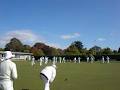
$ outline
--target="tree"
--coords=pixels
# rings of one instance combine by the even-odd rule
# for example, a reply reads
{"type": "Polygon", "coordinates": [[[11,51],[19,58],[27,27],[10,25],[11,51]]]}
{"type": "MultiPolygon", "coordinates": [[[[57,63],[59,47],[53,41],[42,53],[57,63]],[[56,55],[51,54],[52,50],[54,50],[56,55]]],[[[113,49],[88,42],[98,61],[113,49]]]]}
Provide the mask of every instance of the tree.
{"type": "Polygon", "coordinates": [[[111,49],[107,47],[108,48],[104,48],[102,51],[102,54],[112,54],[112,50],[111,49]]]}
{"type": "Polygon", "coordinates": [[[74,45],[73,44],[71,45],[66,49],[64,50],[64,54],[67,55],[79,55],[80,54],[78,48],[74,45]]]}
{"type": "Polygon", "coordinates": [[[22,42],[18,39],[16,38],[12,38],[9,43],[8,42],[5,46],[5,50],[10,50],[15,52],[19,52],[23,51],[23,46],[22,42]]]}
{"type": "Polygon", "coordinates": [[[0,51],[3,51],[5,49],[1,48],[0,47],[0,51]]]}
{"type": "Polygon", "coordinates": [[[50,50],[51,48],[49,55],[60,55],[60,52],[55,48],[51,47],[50,50]]]}
{"type": "Polygon", "coordinates": [[[118,53],[120,53],[120,47],[118,50],[118,53]]]}
{"type": "Polygon", "coordinates": [[[113,50],[113,54],[118,54],[118,51],[117,50],[113,50]]]}
{"type": "Polygon", "coordinates": [[[29,53],[31,49],[32,48],[28,45],[23,45],[23,52],[29,53]]]}
{"type": "Polygon", "coordinates": [[[83,49],[83,45],[81,41],[75,41],[70,45],[75,45],[78,49],[79,50],[83,49]]]}
{"type": "Polygon", "coordinates": [[[101,47],[97,46],[93,46],[93,47],[89,49],[90,54],[97,55],[101,54],[101,49],[102,51],[101,47]]]}
{"type": "Polygon", "coordinates": [[[32,46],[38,49],[37,50],[41,49],[45,55],[60,55],[60,53],[58,49],[51,47],[43,43],[38,42],[34,44],[36,45],[32,46]]]}
{"type": "Polygon", "coordinates": [[[30,49],[32,50],[31,51],[35,57],[43,56],[44,54],[42,50],[40,48],[38,51],[38,49],[34,47],[30,49]]]}

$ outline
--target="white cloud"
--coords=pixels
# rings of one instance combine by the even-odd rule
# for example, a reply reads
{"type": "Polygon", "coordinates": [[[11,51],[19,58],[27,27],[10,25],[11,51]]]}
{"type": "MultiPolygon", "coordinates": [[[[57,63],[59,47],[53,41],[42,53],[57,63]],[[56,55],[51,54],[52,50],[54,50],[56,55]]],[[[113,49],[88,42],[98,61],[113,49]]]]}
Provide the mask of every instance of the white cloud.
{"type": "Polygon", "coordinates": [[[32,45],[36,43],[37,42],[41,42],[45,43],[45,44],[50,46],[53,47],[57,48],[61,48],[63,47],[59,45],[61,44],[50,42],[49,42],[46,40],[43,39],[45,38],[40,35],[39,36],[35,34],[30,30],[12,30],[14,31],[10,31],[6,33],[2,36],[0,36],[0,47],[4,47],[7,43],[9,43],[12,38],[16,38],[20,40],[23,44],[27,44],[32,45]]]}
{"type": "Polygon", "coordinates": [[[74,33],[72,34],[66,35],[62,35],[61,38],[65,40],[76,38],[80,36],[80,34],[78,33],[74,33]]]}
{"type": "Polygon", "coordinates": [[[44,41],[42,37],[41,39],[40,35],[39,37],[29,30],[17,30],[13,31],[10,31],[5,34],[4,35],[0,37],[0,45],[1,43],[0,47],[1,45],[2,47],[7,43],[9,42],[11,38],[16,38],[23,42],[23,43],[27,43],[32,44],[36,42],[43,42],[44,41]]]}
{"type": "Polygon", "coordinates": [[[101,42],[107,40],[104,38],[99,38],[96,40],[101,42]]]}
{"type": "Polygon", "coordinates": [[[52,47],[57,48],[61,48],[62,50],[62,46],[61,46],[57,43],[51,43],[47,42],[46,44],[52,47]]]}

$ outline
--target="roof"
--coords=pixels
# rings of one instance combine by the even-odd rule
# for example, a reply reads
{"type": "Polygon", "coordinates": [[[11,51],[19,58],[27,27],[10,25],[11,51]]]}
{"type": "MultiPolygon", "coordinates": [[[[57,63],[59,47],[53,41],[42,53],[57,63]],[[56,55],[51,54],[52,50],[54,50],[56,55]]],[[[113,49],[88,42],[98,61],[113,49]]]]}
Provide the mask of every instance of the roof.
{"type": "MultiPolygon", "coordinates": [[[[12,52],[12,54],[16,54],[25,55],[34,55],[32,53],[28,53],[22,52],[12,52]]],[[[4,51],[0,51],[0,54],[4,54],[6,52],[4,51]]]]}

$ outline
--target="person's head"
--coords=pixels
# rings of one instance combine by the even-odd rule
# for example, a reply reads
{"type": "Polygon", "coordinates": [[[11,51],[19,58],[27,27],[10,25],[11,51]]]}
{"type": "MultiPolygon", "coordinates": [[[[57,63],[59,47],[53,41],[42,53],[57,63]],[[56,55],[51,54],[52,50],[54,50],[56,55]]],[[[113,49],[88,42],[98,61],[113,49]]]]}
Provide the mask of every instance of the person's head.
{"type": "Polygon", "coordinates": [[[57,66],[54,64],[51,66],[54,67],[56,70],[57,66]]]}
{"type": "Polygon", "coordinates": [[[11,51],[5,51],[5,59],[10,59],[14,57],[16,56],[14,55],[13,55],[11,51]]]}

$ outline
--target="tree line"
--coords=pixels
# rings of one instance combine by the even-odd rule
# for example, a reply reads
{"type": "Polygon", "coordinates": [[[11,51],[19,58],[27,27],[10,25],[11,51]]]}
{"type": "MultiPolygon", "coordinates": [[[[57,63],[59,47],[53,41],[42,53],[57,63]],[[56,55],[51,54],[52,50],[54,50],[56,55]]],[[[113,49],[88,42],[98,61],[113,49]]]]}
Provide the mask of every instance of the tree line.
{"type": "Polygon", "coordinates": [[[120,48],[117,49],[119,50],[112,50],[112,49],[108,47],[104,48],[102,48],[99,46],[94,46],[89,49],[85,48],[84,47],[83,43],[80,41],[75,41],[70,44],[67,48],[62,50],[63,49],[52,47],[50,46],[45,44],[45,43],[40,42],[36,42],[33,46],[28,45],[24,45],[20,40],[16,38],[12,38],[9,43],[8,42],[5,46],[5,48],[1,48],[0,50],[10,50],[14,52],[22,52],[29,53],[33,53],[34,56],[45,56],[43,55],[51,56],[56,55],[54,56],[61,55],[116,55],[120,54],[120,48]]]}

